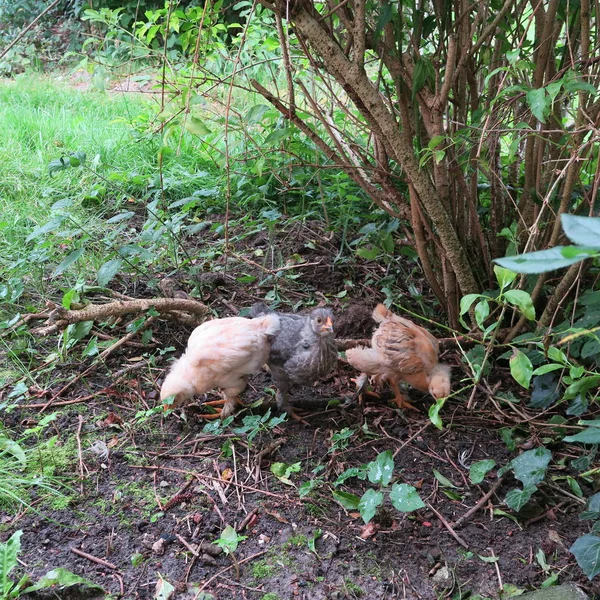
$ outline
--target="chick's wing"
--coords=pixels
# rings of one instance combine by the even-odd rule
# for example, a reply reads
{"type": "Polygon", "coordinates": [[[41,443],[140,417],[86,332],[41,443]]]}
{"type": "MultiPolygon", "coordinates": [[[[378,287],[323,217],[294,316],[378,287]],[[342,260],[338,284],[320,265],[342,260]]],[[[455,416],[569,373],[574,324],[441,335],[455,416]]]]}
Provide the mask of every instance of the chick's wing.
{"type": "Polygon", "coordinates": [[[195,329],[188,342],[186,353],[196,364],[206,367],[218,373],[224,373],[233,371],[244,374],[250,374],[258,371],[267,360],[269,354],[270,338],[277,330],[273,323],[278,324],[278,318],[272,315],[267,317],[252,320],[239,317],[232,317],[210,321],[195,329]]]}
{"type": "Polygon", "coordinates": [[[438,353],[438,341],[425,330],[402,318],[406,323],[393,320],[382,322],[373,335],[373,347],[378,349],[387,368],[404,373],[413,373],[421,371],[429,371],[437,363],[438,353]]]}

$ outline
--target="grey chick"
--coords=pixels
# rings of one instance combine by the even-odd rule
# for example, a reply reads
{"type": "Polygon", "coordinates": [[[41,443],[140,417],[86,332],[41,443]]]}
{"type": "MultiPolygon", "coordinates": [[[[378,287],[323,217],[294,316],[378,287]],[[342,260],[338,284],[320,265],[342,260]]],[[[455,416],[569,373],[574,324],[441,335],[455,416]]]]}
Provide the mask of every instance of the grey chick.
{"type": "Polygon", "coordinates": [[[325,308],[317,308],[306,315],[287,313],[280,313],[272,310],[263,303],[257,303],[251,307],[249,316],[253,318],[274,312],[280,319],[280,329],[272,341],[269,357],[267,362],[277,389],[276,399],[279,410],[287,412],[293,419],[302,420],[293,410],[289,403],[289,392],[293,385],[310,385],[326,375],[334,368],[337,361],[337,349],[334,335],[332,310],[325,308]]]}

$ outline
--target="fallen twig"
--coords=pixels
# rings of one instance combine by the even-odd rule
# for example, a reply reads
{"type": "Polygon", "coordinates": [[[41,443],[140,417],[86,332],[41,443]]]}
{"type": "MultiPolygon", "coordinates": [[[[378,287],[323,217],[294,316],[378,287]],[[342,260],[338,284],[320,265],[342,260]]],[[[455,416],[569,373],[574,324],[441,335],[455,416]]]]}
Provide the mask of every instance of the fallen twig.
{"type": "Polygon", "coordinates": [[[470,509],[461,517],[455,521],[452,525],[453,528],[457,528],[461,526],[465,522],[486,503],[487,500],[493,495],[503,482],[503,478],[501,476],[494,484],[486,494],[470,509]]]}
{"type": "Polygon", "coordinates": [[[182,544],[186,549],[192,553],[192,555],[199,559],[200,555],[181,535],[176,533],[175,535],[176,537],[182,544]]]}
{"type": "MultiPolygon", "coordinates": [[[[206,587],[216,579],[221,576],[226,572],[234,568],[234,563],[219,572],[206,581],[199,589],[196,595],[193,600],[197,600],[200,596],[200,595],[206,587]]],[[[269,550],[264,550],[242,560],[237,561],[238,569],[239,566],[257,558],[267,553],[269,550]]]]}
{"type": "Polygon", "coordinates": [[[99,305],[92,305],[80,310],[68,310],[54,303],[46,303],[51,310],[47,317],[49,325],[32,330],[34,334],[43,336],[56,331],[58,325],[62,326],[85,321],[105,320],[110,317],[119,317],[126,314],[144,312],[153,308],[160,312],[183,311],[197,316],[199,325],[210,313],[210,309],[204,304],[192,299],[168,298],[152,298],[150,299],[139,299],[128,301],[117,301],[99,305]]]}
{"type": "Polygon", "coordinates": [[[80,488],[82,497],[84,493],[84,467],[82,454],[81,441],[81,436],[80,438],[83,422],[83,416],[79,414],[78,419],[78,427],[76,433],[76,441],[78,449],[79,464],[80,474],[80,488]]]}
{"type": "Polygon", "coordinates": [[[455,532],[453,528],[443,516],[428,502],[427,505],[434,513],[456,541],[462,546],[466,549],[468,549],[468,544],[455,532]]]}
{"type": "Polygon", "coordinates": [[[107,568],[114,570],[118,570],[118,567],[112,563],[103,559],[94,556],[88,553],[74,547],[70,547],[70,550],[75,554],[107,568]]]}

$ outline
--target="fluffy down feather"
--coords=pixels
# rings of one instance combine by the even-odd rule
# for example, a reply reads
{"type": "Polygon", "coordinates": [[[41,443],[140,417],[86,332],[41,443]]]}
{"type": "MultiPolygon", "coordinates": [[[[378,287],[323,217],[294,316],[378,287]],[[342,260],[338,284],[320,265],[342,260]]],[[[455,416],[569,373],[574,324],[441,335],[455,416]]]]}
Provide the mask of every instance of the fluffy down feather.
{"type": "Polygon", "coordinates": [[[258,372],[268,359],[272,338],[280,330],[280,321],[276,315],[271,314],[255,319],[233,317],[211,320],[196,328],[190,336],[185,353],[173,364],[161,387],[161,402],[174,395],[170,408],[179,407],[195,395],[202,394],[216,388],[222,389],[226,397],[225,405],[221,414],[222,418],[232,413],[241,393],[246,388],[248,375],[258,372]]]}
{"type": "Polygon", "coordinates": [[[399,382],[404,381],[422,392],[429,393],[436,399],[450,395],[450,366],[438,363],[439,344],[435,337],[423,328],[418,326],[409,320],[395,314],[380,303],[374,310],[373,319],[380,324],[373,334],[371,348],[359,347],[347,350],[346,355],[349,363],[364,374],[389,381],[396,395],[394,400],[400,407],[413,408],[399,389],[399,382]]]}

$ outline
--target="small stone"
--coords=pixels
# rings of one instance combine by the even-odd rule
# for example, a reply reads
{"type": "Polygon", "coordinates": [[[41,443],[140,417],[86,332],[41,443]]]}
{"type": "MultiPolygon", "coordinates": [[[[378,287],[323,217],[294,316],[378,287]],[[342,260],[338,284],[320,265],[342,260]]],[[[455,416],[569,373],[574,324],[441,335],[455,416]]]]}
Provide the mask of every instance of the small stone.
{"type": "Polygon", "coordinates": [[[166,540],[163,538],[161,538],[152,544],[152,551],[157,555],[163,555],[165,552],[166,540]]]}
{"type": "Polygon", "coordinates": [[[563,585],[557,586],[539,590],[519,596],[519,600],[588,600],[588,596],[581,590],[573,584],[565,584],[563,585]]]}
{"type": "Polygon", "coordinates": [[[159,487],[164,488],[166,488],[170,486],[169,482],[163,480],[159,482],[159,487]]]}

